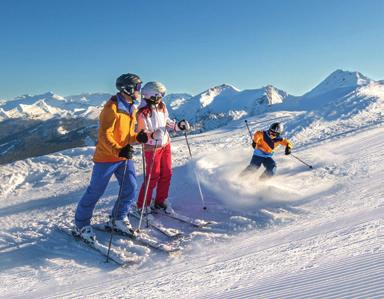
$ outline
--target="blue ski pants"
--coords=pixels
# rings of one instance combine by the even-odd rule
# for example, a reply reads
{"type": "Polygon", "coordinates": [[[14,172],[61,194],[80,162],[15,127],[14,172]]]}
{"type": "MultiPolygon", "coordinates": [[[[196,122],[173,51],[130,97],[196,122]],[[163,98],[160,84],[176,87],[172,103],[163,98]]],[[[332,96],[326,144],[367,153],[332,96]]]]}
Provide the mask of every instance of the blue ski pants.
{"type": "Polygon", "coordinates": [[[261,178],[269,177],[275,175],[276,171],[276,164],[272,157],[262,157],[257,155],[253,155],[250,163],[244,171],[244,174],[247,173],[254,171],[258,169],[263,165],[266,169],[262,175],[261,178]]]}
{"type": "Polygon", "coordinates": [[[132,160],[127,160],[123,161],[108,163],[101,163],[95,162],[93,169],[90,183],[86,191],[78,204],[75,215],[75,224],[79,229],[90,224],[94,209],[96,204],[103,194],[113,173],[117,179],[121,189],[120,198],[115,203],[111,214],[117,219],[123,219],[128,214],[128,210],[136,196],[137,184],[134,165],[132,160]],[[124,177],[125,162],[126,166],[125,177],[124,177]]]}

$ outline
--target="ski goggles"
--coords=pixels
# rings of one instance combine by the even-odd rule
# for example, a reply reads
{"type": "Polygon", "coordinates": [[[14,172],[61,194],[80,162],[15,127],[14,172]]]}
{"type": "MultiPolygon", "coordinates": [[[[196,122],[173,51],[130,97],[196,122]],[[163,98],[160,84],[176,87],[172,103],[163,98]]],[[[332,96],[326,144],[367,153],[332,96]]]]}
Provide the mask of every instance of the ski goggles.
{"type": "Polygon", "coordinates": [[[163,96],[163,94],[160,95],[152,96],[150,98],[151,101],[157,102],[161,100],[162,100],[163,96]]]}
{"type": "Polygon", "coordinates": [[[278,132],[274,132],[276,131],[269,130],[269,135],[273,137],[277,137],[281,134],[278,132]]]}
{"type": "Polygon", "coordinates": [[[142,83],[137,83],[134,87],[134,91],[140,91],[141,89],[142,83]]]}

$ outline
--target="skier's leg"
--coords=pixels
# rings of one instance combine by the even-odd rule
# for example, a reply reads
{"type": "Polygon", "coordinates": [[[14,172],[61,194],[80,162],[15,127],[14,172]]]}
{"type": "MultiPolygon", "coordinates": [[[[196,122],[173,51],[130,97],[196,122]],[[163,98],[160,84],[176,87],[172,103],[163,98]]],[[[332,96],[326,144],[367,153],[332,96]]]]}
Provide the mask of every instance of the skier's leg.
{"type": "Polygon", "coordinates": [[[132,160],[127,160],[126,162],[127,164],[125,173],[125,177],[123,179],[124,171],[124,164],[121,164],[115,171],[115,175],[119,183],[121,190],[120,198],[116,201],[114,207],[112,211],[112,215],[115,215],[115,219],[118,220],[124,219],[128,212],[129,208],[134,200],[136,195],[137,183],[135,171],[134,164],[132,160]]]}
{"type": "Polygon", "coordinates": [[[266,168],[266,169],[262,175],[259,177],[262,179],[270,177],[275,175],[277,167],[275,161],[270,157],[264,159],[263,164],[266,168]]]}
{"type": "Polygon", "coordinates": [[[240,176],[248,175],[249,174],[254,172],[258,169],[259,169],[262,163],[262,160],[263,158],[256,155],[253,155],[249,165],[241,172],[240,176]]]}
{"type": "Polygon", "coordinates": [[[146,206],[149,206],[151,201],[153,190],[156,186],[159,178],[160,170],[160,157],[161,149],[157,149],[155,153],[153,151],[149,151],[145,152],[146,170],[146,176],[145,181],[142,185],[140,190],[138,199],[137,204],[137,206],[140,210],[142,207],[144,202],[145,184],[147,182],[149,174],[151,170],[152,162],[152,161],[154,157],[154,162],[151,177],[148,188],[146,204],[146,206]]]}
{"type": "Polygon", "coordinates": [[[118,165],[119,164],[113,163],[95,163],[93,169],[90,183],[86,191],[81,199],[78,204],[75,215],[75,225],[80,229],[85,226],[89,225],[92,217],[94,208],[97,202],[103,194],[113,173],[118,165]]]}
{"type": "Polygon", "coordinates": [[[169,143],[167,146],[163,148],[163,150],[160,161],[160,175],[159,180],[157,186],[156,194],[155,203],[162,204],[168,198],[168,194],[172,175],[171,149],[171,145],[169,143]]]}

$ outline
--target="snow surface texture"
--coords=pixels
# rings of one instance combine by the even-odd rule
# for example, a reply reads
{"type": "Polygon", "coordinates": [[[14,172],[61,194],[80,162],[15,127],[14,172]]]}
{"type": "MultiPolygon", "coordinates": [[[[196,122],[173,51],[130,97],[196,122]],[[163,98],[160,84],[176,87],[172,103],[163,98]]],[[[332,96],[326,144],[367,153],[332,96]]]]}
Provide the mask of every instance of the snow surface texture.
{"type": "MultiPolygon", "coordinates": [[[[209,229],[194,229],[187,225],[165,218],[158,218],[161,222],[182,231],[190,237],[179,254],[168,256],[140,245],[128,239],[114,237],[113,248],[144,258],[140,264],[124,268],[108,263],[98,253],[87,250],[56,229],[57,224],[72,223],[75,206],[88,184],[91,171],[93,147],[84,147],[15,162],[0,167],[0,281],[1,297],[8,298],[213,298],[384,298],[384,188],[381,180],[384,167],[383,86],[377,82],[370,82],[345,93],[345,87],[337,87],[312,96],[292,101],[284,110],[270,111],[248,119],[252,131],[266,128],[271,121],[281,120],[286,126],[286,136],[294,141],[294,154],[314,166],[312,171],[293,157],[285,156],[282,148],[275,156],[278,166],[277,176],[267,181],[257,180],[262,170],[248,177],[239,177],[239,173],[249,163],[252,153],[249,136],[242,120],[232,121],[225,127],[188,137],[194,159],[190,160],[184,137],[174,138],[172,147],[174,171],[169,198],[175,210],[187,215],[215,221],[209,229]],[[194,172],[198,173],[208,210],[203,212],[194,172]]],[[[113,180],[95,210],[95,221],[105,220],[118,192],[117,181],[113,180]]],[[[135,159],[139,183],[143,182],[139,147],[135,159]]],[[[102,243],[108,243],[108,235],[99,232],[97,236],[102,243]]],[[[148,233],[165,241],[167,238],[148,228],[148,233]]]]}

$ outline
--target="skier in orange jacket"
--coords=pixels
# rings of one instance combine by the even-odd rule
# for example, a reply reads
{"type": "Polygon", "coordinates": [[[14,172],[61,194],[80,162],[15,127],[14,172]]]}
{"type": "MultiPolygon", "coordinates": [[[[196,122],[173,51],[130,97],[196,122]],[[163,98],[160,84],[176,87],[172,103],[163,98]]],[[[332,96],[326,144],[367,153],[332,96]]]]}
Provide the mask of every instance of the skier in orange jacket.
{"type": "Polygon", "coordinates": [[[285,154],[287,155],[291,154],[292,144],[290,141],[281,137],[280,136],[283,131],[283,125],[280,123],[273,123],[267,131],[258,131],[254,134],[253,138],[252,147],[254,148],[254,152],[250,163],[247,167],[241,174],[244,175],[254,171],[260,168],[262,163],[266,169],[260,178],[265,178],[273,176],[276,172],[276,163],[272,157],[276,148],[280,145],[285,146],[285,154]]]}
{"type": "Polygon", "coordinates": [[[94,244],[96,238],[91,225],[91,220],[95,206],[103,194],[113,174],[115,175],[120,186],[119,196],[111,212],[111,216],[109,224],[114,230],[130,233],[132,231],[132,227],[127,216],[128,211],[136,196],[137,183],[135,170],[133,160],[133,144],[138,143],[147,143],[149,136],[143,131],[135,133],[136,117],[136,109],[134,103],[139,96],[142,82],[139,76],[129,73],[118,76],[116,83],[116,87],[119,91],[116,95],[111,97],[104,106],[100,114],[99,122],[98,139],[95,153],[93,157],[94,164],[90,184],[78,204],[75,214],[75,226],[76,234],[86,242],[94,244]]]}

